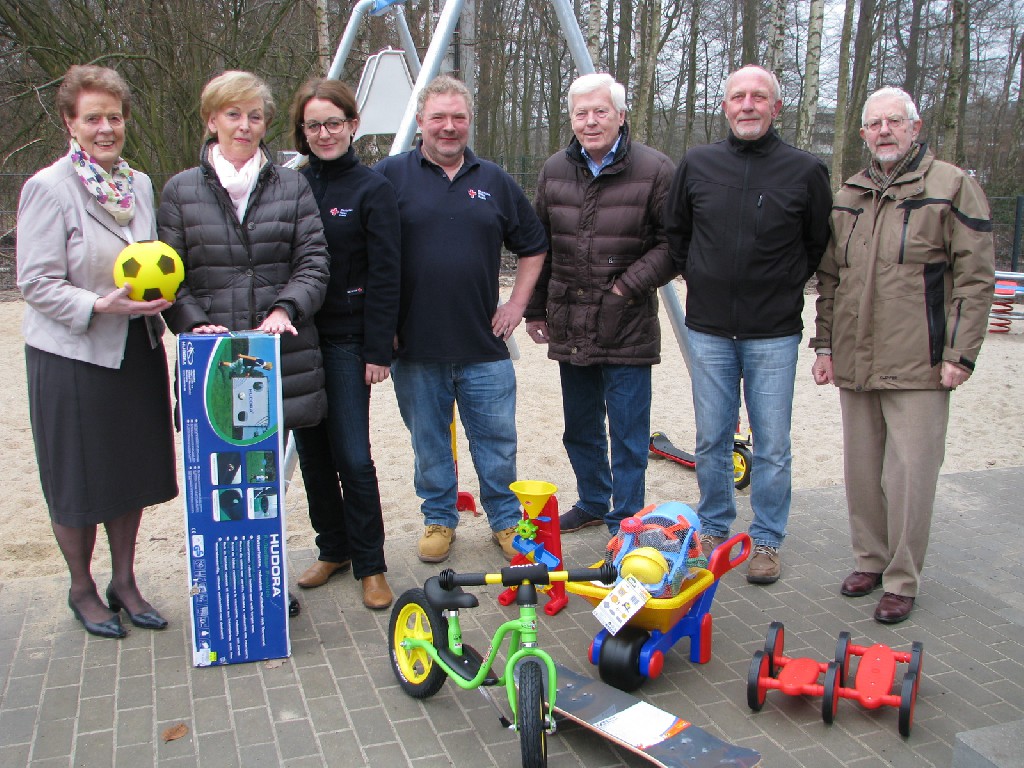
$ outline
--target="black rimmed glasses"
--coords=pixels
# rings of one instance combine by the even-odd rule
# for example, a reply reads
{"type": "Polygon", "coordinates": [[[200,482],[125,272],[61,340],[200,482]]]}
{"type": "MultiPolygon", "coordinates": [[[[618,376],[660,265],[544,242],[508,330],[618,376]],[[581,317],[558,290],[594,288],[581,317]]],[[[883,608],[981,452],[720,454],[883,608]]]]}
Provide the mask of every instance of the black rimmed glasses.
{"type": "Polygon", "coordinates": [[[331,118],[322,122],[318,121],[307,121],[301,124],[306,135],[311,136],[317,136],[321,133],[321,128],[325,129],[329,135],[334,135],[339,133],[347,123],[352,121],[347,118],[331,118]]]}
{"type": "Polygon", "coordinates": [[[900,129],[907,120],[907,118],[900,116],[890,116],[882,118],[878,118],[870,120],[864,124],[864,128],[871,132],[877,132],[881,130],[883,123],[887,124],[890,130],[894,131],[900,129]]]}

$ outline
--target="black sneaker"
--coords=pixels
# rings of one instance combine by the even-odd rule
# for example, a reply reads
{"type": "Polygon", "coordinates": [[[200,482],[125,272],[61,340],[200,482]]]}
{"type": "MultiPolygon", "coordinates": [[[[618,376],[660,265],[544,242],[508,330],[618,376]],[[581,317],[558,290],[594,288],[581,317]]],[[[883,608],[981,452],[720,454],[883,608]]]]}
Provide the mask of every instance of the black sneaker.
{"type": "Polygon", "coordinates": [[[574,505],[570,510],[559,517],[559,524],[561,533],[569,533],[581,530],[586,527],[597,526],[605,524],[603,518],[594,517],[579,507],[574,505]]]}
{"type": "Polygon", "coordinates": [[[301,606],[299,600],[289,591],[288,595],[289,599],[288,606],[288,613],[290,618],[297,617],[301,611],[301,606]]]}

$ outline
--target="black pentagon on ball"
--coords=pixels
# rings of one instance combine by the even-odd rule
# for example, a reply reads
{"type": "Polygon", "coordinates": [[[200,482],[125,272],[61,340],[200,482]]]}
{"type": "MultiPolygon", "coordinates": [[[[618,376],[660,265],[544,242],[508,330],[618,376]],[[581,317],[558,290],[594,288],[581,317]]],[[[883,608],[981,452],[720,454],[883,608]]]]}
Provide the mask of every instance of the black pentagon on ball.
{"type": "Polygon", "coordinates": [[[122,263],[122,267],[121,268],[124,275],[129,278],[137,277],[143,267],[134,257],[130,257],[122,263]]]}
{"type": "Polygon", "coordinates": [[[147,288],[143,293],[142,301],[153,301],[158,300],[163,298],[160,288],[147,288]]]}
{"type": "Polygon", "coordinates": [[[157,266],[163,275],[172,275],[176,270],[175,261],[169,256],[165,254],[160,256],[157,262],[157,266]]]}

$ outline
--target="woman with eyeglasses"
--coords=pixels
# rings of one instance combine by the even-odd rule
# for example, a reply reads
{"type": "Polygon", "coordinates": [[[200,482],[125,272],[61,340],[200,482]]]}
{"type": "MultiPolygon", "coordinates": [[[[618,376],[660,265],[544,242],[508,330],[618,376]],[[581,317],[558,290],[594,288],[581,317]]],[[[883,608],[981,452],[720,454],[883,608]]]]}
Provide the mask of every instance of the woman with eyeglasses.
{"type": "MultiPolygon", "coordinates": [[[[284,423],[288,430],[320,423],[327,406],[319,341],[313,319],[326,294],[328,256],[319,211],[307,181],[296,171],[275,165],[263,139],[276,108],[269,88],[259,77],[244,71],[228,71],[212,79],[201,92],[200,113],[209,136],[201,147],[199,165],[176,175],[165,184],[157,217],[160,239],[176,249],[185,266],[185,278],[174,304],[163,314],[173,333],[220,333],[253,329],[280,336],[284,423]]],[[[298,602],[292,599],[289,606],[291,615],[298,614],[298,602]]]]}
{"type": "Polygon", "coordinates": [[[398,312],[400,285],[400,222],[396,195],[389,181],[360,163],[351,144],[360,122],[354,96],[349,86],[335,80],[315,79],[306,83],[295,96],[291,113],[296,149],[310,159],[302,172],[312,188],[323,222],[330,255],[330,279],[326,300],[315,318],[323,354],[329,405],[326,421],[315,427],[295,431],[296,441],[319,558],[297,581],[302,588],[323,586],[333,574],[351,569],[354,577],[361,581],[365,607],[384,610],[394,598],[385,578],[384,529],[378,481],[369,441],[369,410],[371,386],[388,379],[398,312]]]}

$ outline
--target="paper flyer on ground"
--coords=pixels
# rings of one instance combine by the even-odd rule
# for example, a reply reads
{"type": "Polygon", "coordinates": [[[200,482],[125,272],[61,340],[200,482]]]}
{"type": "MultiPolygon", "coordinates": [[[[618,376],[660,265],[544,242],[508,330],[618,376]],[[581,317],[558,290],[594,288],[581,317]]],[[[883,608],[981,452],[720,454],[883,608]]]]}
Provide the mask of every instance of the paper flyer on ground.
{"type": "Polygon", "coordinates": [[[178,340],[179,390],[185,484],[185,503],[194,665],[206,666],[285,657],[290,654],[282,467],[283,439],[278,337],[259,333],[222,335],[181,335],[178,340]]]}
{"type": "Polygon", "coordinates": [[[628,744],[632,744],[642,749],[657,744],[689,727],[690,723],[645,702],[639,702],[625,710],[596,723],[596,727],[613,737],[628,744]]]}

